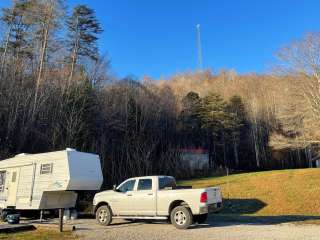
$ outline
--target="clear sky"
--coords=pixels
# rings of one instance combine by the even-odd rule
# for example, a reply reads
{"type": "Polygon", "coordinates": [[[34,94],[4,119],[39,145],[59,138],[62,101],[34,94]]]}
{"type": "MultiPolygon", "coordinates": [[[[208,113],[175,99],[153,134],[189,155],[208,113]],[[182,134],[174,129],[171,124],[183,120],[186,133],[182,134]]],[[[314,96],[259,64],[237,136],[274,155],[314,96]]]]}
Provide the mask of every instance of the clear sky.
{"type": "MultiPolygon", "coordinates": [[[[233,69],[240,73],[255,72],[262,73],[268,70],[268,66],[272,63],[275,51],[291,41],[302,37],[304,33],[320,30],[320,0],[314,0],[165,0],[69,0],[69,6],[79,3],[84,3],[94,8],[105,30],[99,43],[102,53],[107,53],[111,61],[113,72],[120,77],[132,74],[138,77],[146,75],[156,78],[169,76],[174,73],[196,69],[197,65],[196,32],[196,23],[201,25],[203,56],[203,66],[217,72],[220,68],[233,69]]],[[[0,6],[10,5],[10,0],[0,0],[0,6]]]]}

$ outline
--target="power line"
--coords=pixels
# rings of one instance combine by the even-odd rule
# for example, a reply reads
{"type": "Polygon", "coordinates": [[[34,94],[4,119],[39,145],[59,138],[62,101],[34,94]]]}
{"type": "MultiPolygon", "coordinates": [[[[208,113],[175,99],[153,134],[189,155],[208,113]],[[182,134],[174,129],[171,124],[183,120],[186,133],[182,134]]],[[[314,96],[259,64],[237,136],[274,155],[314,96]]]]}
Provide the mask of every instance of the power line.
{"type": "Polygon", "coordinates": [[[198,24],[196,25],[197,33],[197,43],[198,59],[198,66],[199,70],[202,70],[203,66],[202,55],[201,37],[201,33],[200,24],[198,24]]]}

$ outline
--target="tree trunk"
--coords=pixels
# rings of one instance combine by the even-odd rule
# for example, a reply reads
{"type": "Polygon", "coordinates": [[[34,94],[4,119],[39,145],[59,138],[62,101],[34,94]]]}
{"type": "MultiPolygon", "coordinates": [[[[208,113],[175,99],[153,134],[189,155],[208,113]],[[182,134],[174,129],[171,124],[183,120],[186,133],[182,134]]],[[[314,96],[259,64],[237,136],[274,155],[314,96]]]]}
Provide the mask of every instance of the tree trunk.
{"type": "Polygon", "coordinates": [[[36,108],[38,101],[39,90],[42,79],[43,72],[44,68],[46,52],[47,47],[48,43],[49,29],[49,25],[45,27],[44,32],[44,37],[42,45],[41,52],[40,60],[38,74],[35,91],[34,107],[33,108],[32,116],[34,116],[36,109],[36,108]]]}
{"type": "Polygon", "coordinates": [[[72,53],[71,62],[71,68],[70,73],[67,84],[67,93],[69,88],[69,87],[73,77],[75,67],[77,62],[78,54],[79,42],[80,40],[78,34],[79,36],[78,29],[78,19],[77,17],[76,32],[76,36],[72,53]]]}
{"type": "Polygon", "coordinates": [[[9,42],[12,29],[12,24],[11,24],[6,37],[6,40],[3,54],[2,55],[1,63],[0,72],[0,76],[2,76],[3,71],[5,63],[6,56],[9,42]]]}
{"type": "Polygon", "coordinates": [[[255,154],[256,162],[256,167],[259,168],[260,166],[260,158],[259,154],[258,137],[260,136],[257,136],[257,128],[256,121],[254,121],[253,125],[251,131],[252,129],[252,134],[254,145],[255,154]]]}
{"type": "Polygon", "coordinates": [[[238,154],[237,143],[235,133],[233,133],[233,142],[234,152],[235,162],[236,166],[239,166],[239,159],[238,154]]]}

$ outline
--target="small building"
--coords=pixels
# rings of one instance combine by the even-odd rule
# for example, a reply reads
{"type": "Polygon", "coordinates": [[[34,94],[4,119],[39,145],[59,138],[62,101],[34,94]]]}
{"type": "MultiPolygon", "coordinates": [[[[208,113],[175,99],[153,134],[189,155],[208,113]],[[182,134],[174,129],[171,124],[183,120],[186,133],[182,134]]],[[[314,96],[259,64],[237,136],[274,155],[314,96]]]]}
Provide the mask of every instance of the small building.
{"type": "Polygon", "coordinates": [[[320,168],[320,156],[317,156],[315,157],[310,160],[312,167],[316,168],[320,168]]]}
{"type": "Polygon", "coordinates": [[[20,154],[12,158],[0,161],[0,209],[6,209],[11,208],[23,210],[70,208],[75,206],[77,198],[77,191],[86,190],[99,190],[102,184],[103,179],[99,156],[94,154],[79,152],[73,149],[65,149],[67,150],[37,154],[20,154]]]}
{"type": "Polygon", "coordinates": [[[207,169],[209,166],[209,155],[208,150],[207,150],[203,148],[183,148],[178,151],[180,152],[182,157],[182,161],[193,171],[199,171],[207,169]]]}

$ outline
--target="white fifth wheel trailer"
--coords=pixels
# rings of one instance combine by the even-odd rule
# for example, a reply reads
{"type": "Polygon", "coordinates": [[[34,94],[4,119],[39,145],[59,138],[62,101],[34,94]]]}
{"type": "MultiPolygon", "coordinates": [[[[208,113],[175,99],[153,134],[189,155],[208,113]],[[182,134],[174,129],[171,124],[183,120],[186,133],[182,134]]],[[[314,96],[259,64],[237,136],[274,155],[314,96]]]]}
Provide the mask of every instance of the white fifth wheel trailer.
{"type": "Polygon", "coordinates": [[[0,207],[2,210],[6,209],[29,210],[42,210],[64,208],[71,208],[75,206],[77,198],[76,191],[85,190],[100,190],[103,179],[99,156],[94,154],[79,152],[73,149],[66,149],[66,150],[47,153],[35,154],[20,154],[12,158],[0,161],[0,207]]]}

